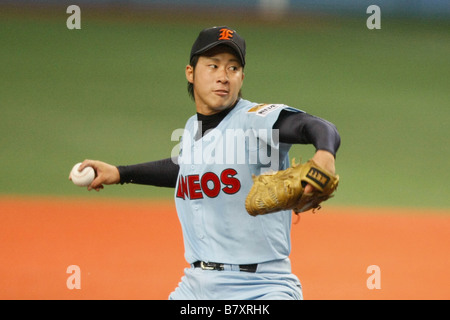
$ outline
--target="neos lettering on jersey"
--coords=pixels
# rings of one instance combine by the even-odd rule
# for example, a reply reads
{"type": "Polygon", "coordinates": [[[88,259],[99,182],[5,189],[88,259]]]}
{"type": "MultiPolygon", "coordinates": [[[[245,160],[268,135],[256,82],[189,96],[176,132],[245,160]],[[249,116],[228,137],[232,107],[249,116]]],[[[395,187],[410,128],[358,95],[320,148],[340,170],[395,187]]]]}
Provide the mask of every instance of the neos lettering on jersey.
{"type": "Polygon", "coordinates": [[[207,172],[201,175],[196,174],[187,176],[179,175],[178,180],[178,184],[176,196],[183,199],[189,199],[193,200],[198,199],[203,199],[204,197],[215,198],[222,192],[226,194],[235,194],[240,190],[241,186],[240,180],[236,177],[237,171],[229,167],[221,172],[220,177],[213,172],[207,172]]]}

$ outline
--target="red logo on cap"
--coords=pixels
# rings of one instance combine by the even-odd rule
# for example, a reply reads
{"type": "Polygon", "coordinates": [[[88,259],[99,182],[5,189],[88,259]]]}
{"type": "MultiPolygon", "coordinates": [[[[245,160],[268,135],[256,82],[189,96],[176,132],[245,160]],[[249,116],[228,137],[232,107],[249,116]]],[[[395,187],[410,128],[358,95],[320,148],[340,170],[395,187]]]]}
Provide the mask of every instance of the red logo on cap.
{"type": "Polygon", "coordinates": [[[233,36],[234,31],[226,28],[222,28],[221,30],[220,28],[220,36],[218,40],[231,40],[231,39],[233,36]]]}

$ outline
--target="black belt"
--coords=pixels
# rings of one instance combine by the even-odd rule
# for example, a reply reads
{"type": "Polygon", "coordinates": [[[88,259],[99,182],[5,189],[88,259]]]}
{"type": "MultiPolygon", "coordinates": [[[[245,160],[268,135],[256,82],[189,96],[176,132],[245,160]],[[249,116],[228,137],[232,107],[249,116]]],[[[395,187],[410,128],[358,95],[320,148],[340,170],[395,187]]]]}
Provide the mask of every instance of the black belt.
{"type": "MultiPolygon", "coordinates": [[[[226,268],[224,268],[224,264],[211,262],[209,262],[197,261],[192,264],[196,268],[201,268],[204,270],[211,270],[222,271],[226,268]]],[[[239,269],[240,271],[245,272],[255,273],[257,269],[257,264],[248,264],[244,265],[239,265],[239,269]]]]}

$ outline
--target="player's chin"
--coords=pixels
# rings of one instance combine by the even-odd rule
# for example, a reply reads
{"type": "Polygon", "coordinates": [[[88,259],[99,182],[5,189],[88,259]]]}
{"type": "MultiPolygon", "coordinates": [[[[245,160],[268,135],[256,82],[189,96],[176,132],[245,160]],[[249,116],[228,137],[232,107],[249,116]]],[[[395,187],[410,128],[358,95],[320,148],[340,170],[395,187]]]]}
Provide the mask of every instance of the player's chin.
{"type": "Polygon", "coordinates": [[[238,97],[230,96],[232,95],[228,95],[224,96],[219,96],[215,99],[214,100],[214,104],[213,102],[212,107],[218,111],[221,111],[226,109],[232,106],[235,102],[237,98],[238,97]]]}

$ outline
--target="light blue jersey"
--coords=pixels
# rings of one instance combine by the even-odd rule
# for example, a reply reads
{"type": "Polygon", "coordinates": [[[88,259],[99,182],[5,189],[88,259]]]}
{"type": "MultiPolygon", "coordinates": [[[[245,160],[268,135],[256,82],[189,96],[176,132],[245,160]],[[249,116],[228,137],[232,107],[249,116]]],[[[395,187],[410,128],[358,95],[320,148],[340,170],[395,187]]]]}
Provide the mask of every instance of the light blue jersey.
{"type": "Polygon", "coordinates": [[[217,262],[231,264],[251,264],[283,259],[288,257],[290,250],[291,211],[284,211],[257,217],[250,216],[245,209],[245,199],[253,183],[251,175],[258,175],[268,170],[278,170],[287,168],[289,164],[288,152],[291,145],[278,142],[278,135],[272,128],[282,110],[288,108],[296,113],[301,111],[283,105],[273,104],[260,105],[241,99],[231,112],[222,120],[218,126],[199,139],[195,139],[199,126],[196,116],[191,117],[187,122],[182,138],[179,160],[180,169],[175,192],[176,206],[183,233],[185,249],[185,258],[189,264],[196,261],[217,262]]]}
{"type": "Polygon", "coordinates": [[[198,139],[199,124],[195,115],[187,121],[180,145],[180,153],[178,159],[180,168],[175,193],[176,206],[183,233],[186,260],[193,267],[185,269],[185,275],[176,290],[170,295],[170,299],[302,299],[301,285],[297,277],[291,273],[289,256],[290,250],[291,211],[285,211],[254,217],[248,214],[245,208],[245,199],[253,183],[252,175],[258,175],[267,171],[286,169],[289,165],[288,151],[292,145],[278,142],[278,131],[272,129],[281,111],[287,109],[293,112],[303,112],[280,104],[257,104],[241,99],[237,104],[216,127],[198,139]],[[219,263],[223,271],[207,270],[195,267],[201,261],[219,263]],[[252,272],[240,272],[242,265],[256,265],[256,269],[252,272]]]}

